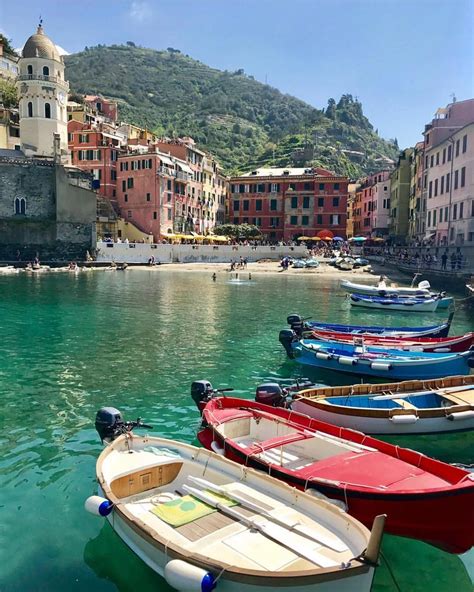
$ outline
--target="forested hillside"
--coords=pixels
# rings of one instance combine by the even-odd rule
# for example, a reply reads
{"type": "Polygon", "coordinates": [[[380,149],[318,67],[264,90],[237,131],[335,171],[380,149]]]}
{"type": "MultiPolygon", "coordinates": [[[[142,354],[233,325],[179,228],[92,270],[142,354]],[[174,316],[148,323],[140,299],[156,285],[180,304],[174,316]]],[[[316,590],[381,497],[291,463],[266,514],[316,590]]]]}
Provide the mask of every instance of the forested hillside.
{"type": "Polygon", "coordinates": [[[120,118],[156,131],[160,136],[191,135],[201,147],[215,154],[229,173],[239,172],[258,165],[321,165],[353,177],[382,167],[387,157],[394,160],[397,153],[396,144],[381,139],[363,114],[361,104],[346,94],[337,102],[330,98],[326,109],[319,110],[296,98],[285,94],[246,75],[243,70],[231,72],[214,69],[171,48],[165,51],[158,51],[137,47],[131,44],[86,48],[83,52],[65,57],[67,69],[66,74],[74,93],[99,93],[119,102],[120,118]]]}

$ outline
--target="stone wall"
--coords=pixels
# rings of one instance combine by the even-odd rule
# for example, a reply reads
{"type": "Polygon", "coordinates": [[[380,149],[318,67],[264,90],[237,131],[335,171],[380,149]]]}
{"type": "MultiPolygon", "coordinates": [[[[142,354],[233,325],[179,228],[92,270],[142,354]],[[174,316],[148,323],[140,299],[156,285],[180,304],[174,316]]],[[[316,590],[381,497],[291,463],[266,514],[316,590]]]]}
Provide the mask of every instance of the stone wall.
{"type": "Polygon", "coordinates": [[[307,255],[307,248],[300,246],[290,247],[286,246],[280,247],[260,246],[256,247],[246,246],[173,244],[113,243],[97,242],[97,262],[123,262],[139,264],[147,264],[149,258],[153,256],[157,262],[165,263],[214,262],[230,263],[231,259],[239,261],[241,256],[247,257],[250,262],[266,259],[278,260],[283,256],[301,257],[307,255]]]}
{"type": "Polygon", "coordinates": [[[48,161],[8,157],[0,158],[0,261],[32,260],[36,256],[45,261],[65,261],[73,259],[84,259],[87,251],[95,246],[96,195],[75,178],[75,172],[59,167],[48,161]],[[24,215],[15,213],[15,198],[25,199],[26,210],[24,215]]]}

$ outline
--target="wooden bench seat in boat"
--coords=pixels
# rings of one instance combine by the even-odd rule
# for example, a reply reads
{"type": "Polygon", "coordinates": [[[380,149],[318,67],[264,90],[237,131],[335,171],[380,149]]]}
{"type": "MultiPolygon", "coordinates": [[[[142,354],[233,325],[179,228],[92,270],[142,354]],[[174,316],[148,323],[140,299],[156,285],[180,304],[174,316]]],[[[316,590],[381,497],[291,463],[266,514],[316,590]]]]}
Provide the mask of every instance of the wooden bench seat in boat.
{"type": "Polygon", "coordinates": [[[417,407],[409,402],[405,399],[399,399],[395,398],[390,400],[393,402],[401,406],[404,409],[415,410],[419,409],[417,407]]]}
{"type": "Polygon", "coordinates": [[[315,435],[311,433],[308,434],[300,432],[295,432],[285,435],[276,437],[260,442],[256,442],[245,450],[250,455],[258,454],[269,450],[275,448],[283,446],[291,443],[310,438],[315,435]]]}

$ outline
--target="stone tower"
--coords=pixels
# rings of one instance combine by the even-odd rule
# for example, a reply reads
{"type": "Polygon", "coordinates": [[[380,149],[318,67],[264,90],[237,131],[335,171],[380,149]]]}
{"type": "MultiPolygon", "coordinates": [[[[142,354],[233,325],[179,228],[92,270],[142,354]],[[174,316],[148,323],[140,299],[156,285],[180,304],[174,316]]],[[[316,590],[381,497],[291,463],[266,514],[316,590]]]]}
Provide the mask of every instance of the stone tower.
{"type": "Polygon", "coordinates": [[[22,56],[19,61],[19,75],[17,81],[17,88],[19,92],[19,105],[21,150],[28,156],[54,157],[54,135],[59,134],[61,159],[64,163],[69,161],[67,126],[67,100],[69,85],[64,78],[64,63],[54,43],[45,34],[40,23],[35,34],[29,37],[22,51],[22,56]]]}

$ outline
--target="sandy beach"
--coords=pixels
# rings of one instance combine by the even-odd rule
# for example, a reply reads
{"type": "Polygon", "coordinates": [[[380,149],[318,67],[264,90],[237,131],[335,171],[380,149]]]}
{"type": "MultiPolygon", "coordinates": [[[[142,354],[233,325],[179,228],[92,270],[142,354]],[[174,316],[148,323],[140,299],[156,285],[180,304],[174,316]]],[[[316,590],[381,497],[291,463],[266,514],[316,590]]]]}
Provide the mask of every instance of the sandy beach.
{"type": "MultiPolygon", "coordinates": [[[[278,261],[263,261],[261,262],[248,263],[247,267],[243,269],[239,268],[230,273],[230,267],[228,263],[199,262],[187,263],[173,263],[160,265],[151,267],[146,265],[142,266],[129,266],[130,270],[142,269],[143,270],[152,270],[162,272],[170,271],[187,272],[206,272],[210,274],[239,274],[243,280],[247,274],[256,275],[279,275],[320,276],[338,278],[342,279],[346,278],[350,278],[354,280],[364,280],[364,283],[375,284],[378,277],[382,274],[387,275],[388,270],[378,265],[372,265],[372,271],[363,271],[367,268],[359,268],[352,270],[341,270],[322,262],[318,268],[302,269],[295,269],[291,267],[284,271],[281,268],[278,261]]],[[[408,283],[403,278],[393,277],[393,270],[390,270],[390,281],[395,282],[408,283]]]]}

